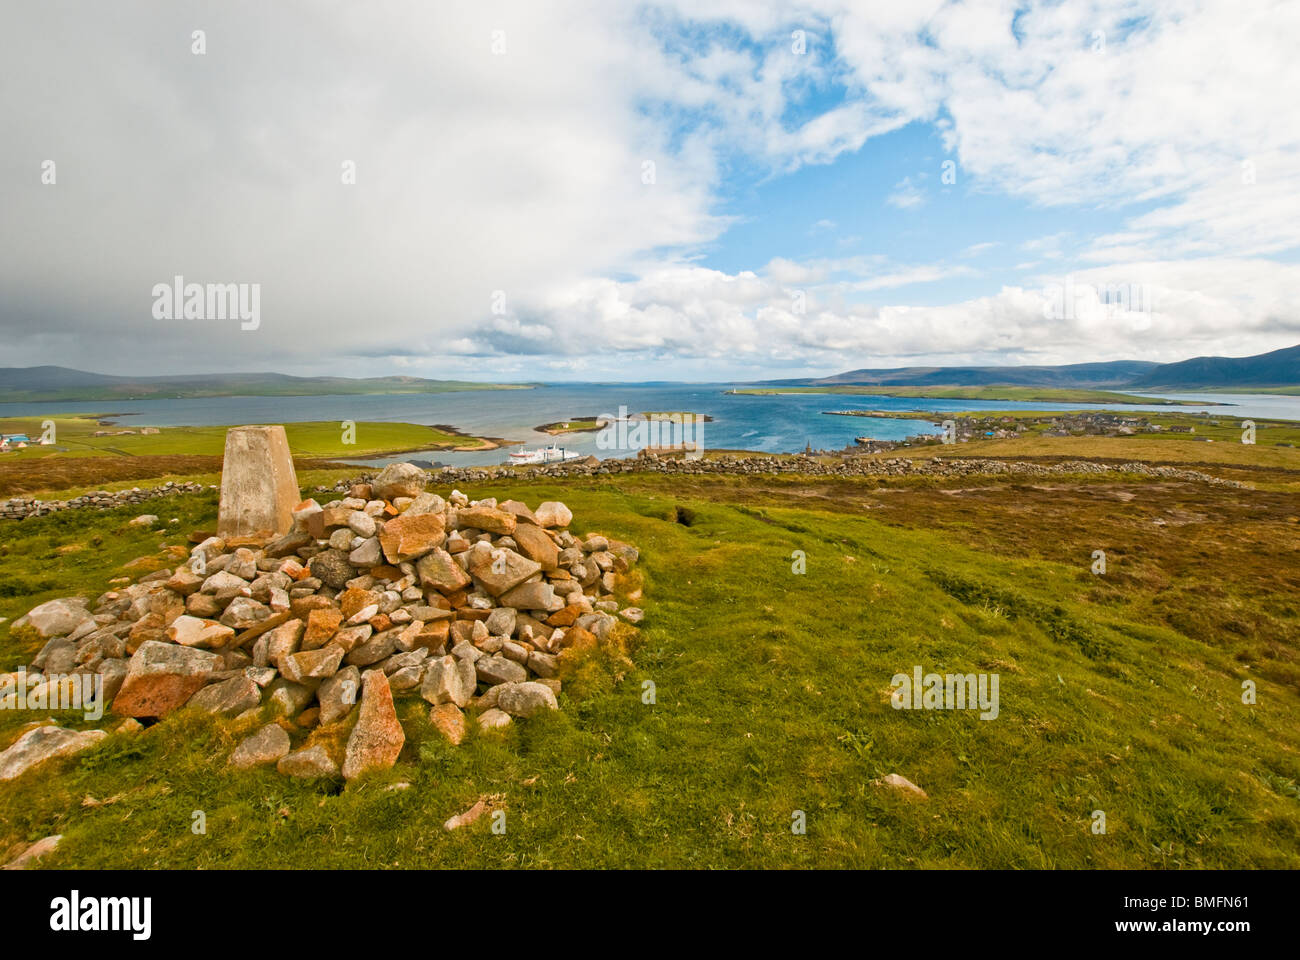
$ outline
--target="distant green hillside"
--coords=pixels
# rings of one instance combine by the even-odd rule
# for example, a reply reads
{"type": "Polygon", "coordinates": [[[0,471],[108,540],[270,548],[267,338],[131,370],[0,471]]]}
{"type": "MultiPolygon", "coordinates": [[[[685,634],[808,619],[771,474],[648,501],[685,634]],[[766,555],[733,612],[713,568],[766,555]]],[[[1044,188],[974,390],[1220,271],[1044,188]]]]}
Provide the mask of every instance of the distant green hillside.
{"type": "MultiPolygon", "coordinates": [[[[1072,390],[1138,390],[1153,392],[1215,388],[1239,392],[1287,392],[1300,387],[1300,344],[1256,356],[1242,357],[1200,357],[1173,363],[1159,364],[1147,361],[1117,361],[1049,366],[946,366],[851,370],[827,377],[755,382],[750,387],[765,388],[862,386],[872,388],[888,387],[895,396],[946,396],[932,393],[918,394],[899,393],[899,386],[947,389],[952,387],[1041,388],[1072,390]]],[[[1041,393],[1028,399],[1048,399],[1041,393]]],[[[977,398],[992,399],[996,397],[971,395],[977,398]]]]}
{"type": "Polygon", "coordinates": [[[1300,396],[1300,384],[1291,386],[1269,387],[1217,387],[1201,388],[1196,392],[1234,394],[1248,393],[1253,394],[1263,394],[1293,396],[1300,396]]]}
{"type": "Polygon", "coordinates": [[[1168,390],[1214,388],[1256,393],[1261,388],[1272,393],[1276,387],[1283,392],[1300,390],[1300,344],[1268,353],[1246,357],[1200,357],[1161,366],[1127,385],[1131,388],[1168,390]]]}
{"type": "Polygon", "coordinates": [[[818,386],[738,389],[734,392],[742,395],[799,394],[829,394],[907,397],[911,398],[995,400],[1030,402],[1095,403],[1115,403],[1153,405],[1183,405],[1184,402],[1094,389],[1011,386],[847,386],[818,386]]]}
{"type": "Polygon", "coordinates": [[[529,389],[537,384],[501,384],[446,380],[434,380],[405,376],[366,378],[328,377],[299,377],[274,373],[244,373],[130,377],[99,374],[54,366],[24,368],[0,368],[0,402],[87,401],[163,398],[190,398],[236,396],[307,396],[373,394],[427,394],[474,390],[529,389]]]}

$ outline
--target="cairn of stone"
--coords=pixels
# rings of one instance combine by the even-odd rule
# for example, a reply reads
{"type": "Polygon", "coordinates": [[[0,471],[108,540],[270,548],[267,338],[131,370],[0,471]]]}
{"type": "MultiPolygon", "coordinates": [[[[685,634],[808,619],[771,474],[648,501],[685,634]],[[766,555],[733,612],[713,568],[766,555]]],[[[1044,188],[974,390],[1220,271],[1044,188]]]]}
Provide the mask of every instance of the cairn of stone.
{"type": "MultiPolygon", "coordinates": [[[[573,514],[562,502],[545,502],[532,509],[520,501],[476,500],[454,490],[446,498],[425,490],[427,476],[411,464],[397,464],[323,505],[311,498],[292,506],[288,531],[278,536],[205,536],[180,568],[160,570],[93,600],[66,598],[42,603],[17,622],[14,629],[31,629],[47,641],[27,672],[26,684],[57,684],[76,674],[97,676],[114,715],[148,721],[184,707],[232,717],[275,717],[238,745],[229,761],[237,768],[274,764],[286,776],[355,776],[394,764],[405,740],[393,699],[421,697],[431,705],[430,721],[447,740],[460,744],[470,720],[487,731],[556,708],[565,665],[608,641],[619,620],[637,624],[643,612],[618,601],[640,599],[628,574],[638,558],[636,547],[595,533],[580,538],[568,530],[573,514]]],[[[67,753],[72,748],[48,729],[35,738],[67,753]]]]}

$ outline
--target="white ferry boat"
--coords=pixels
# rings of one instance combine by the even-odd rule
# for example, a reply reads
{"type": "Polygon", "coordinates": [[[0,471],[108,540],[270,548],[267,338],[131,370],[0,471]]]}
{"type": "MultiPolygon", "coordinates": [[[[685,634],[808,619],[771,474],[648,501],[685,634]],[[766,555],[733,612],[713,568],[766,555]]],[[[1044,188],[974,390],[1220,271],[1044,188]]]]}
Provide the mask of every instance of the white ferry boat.
{"type": "Polygon", "coordinates": [[[526,465],[562,462],[583,459],[583,454],[553,445],[532,450],[527,450],[509,454],[509,463],[526,465]]]}

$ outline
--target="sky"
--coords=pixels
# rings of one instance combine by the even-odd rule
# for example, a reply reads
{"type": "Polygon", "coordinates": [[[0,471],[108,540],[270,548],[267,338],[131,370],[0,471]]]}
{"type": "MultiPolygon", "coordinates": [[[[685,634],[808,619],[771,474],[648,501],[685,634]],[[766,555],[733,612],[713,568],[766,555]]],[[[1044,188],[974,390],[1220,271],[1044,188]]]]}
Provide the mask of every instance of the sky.
{"type": "Polygon", "coordinates": [[[4,366],[58,365],[122,375],[266,370],[300,375],[407,376],[493,381],[642,380],[738,381],[824,375],[855,368],[945,364],[1026,364],[1253,354],[1300,343],[1300,10],[1293,0],[1004,2],[653,0],[203,3],[47,1],[10,5],[0,37],[0,328],[4,366]],[[175,278],[257,292],[255,322],[159,305],[175,278]]]}

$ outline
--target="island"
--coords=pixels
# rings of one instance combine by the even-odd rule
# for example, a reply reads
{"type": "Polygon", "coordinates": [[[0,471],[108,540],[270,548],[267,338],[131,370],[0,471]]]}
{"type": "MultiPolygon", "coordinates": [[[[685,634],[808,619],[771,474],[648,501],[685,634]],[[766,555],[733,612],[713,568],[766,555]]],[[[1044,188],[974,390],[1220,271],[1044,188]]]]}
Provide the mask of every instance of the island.
{"type": "Polygon", "coordinates": [[[610,421],[606,418],[596,417],[576,417],[569,420],[545,424],[535,427],[535,431],[553,435],[558,435],[587,432],[594,432],[600,430],[610,421]]]}
{"type": "MultiPolygon", "coordinates": [[[[686,411],[652,411],[640,413],[639,417],[649,421],[688,422],[713,422],[714,418],[710,416],[686,411]]],[[[636,419],[638,415],[634,415],[631,419],[636,419]]]]}
{"type": "MultiPolygon", "coordinates": [[[[617,422],[619,418],[612,416],[583,416],[536,426],[534,430],[554,436],[568,434],[599,431],[611,423],[617,422]]],[[[626,422],[644,421],[691,424],[696,423],[713,422],[714,418],[708,415],[679,411],[651,411],[628,415],[626,422]]]]}

